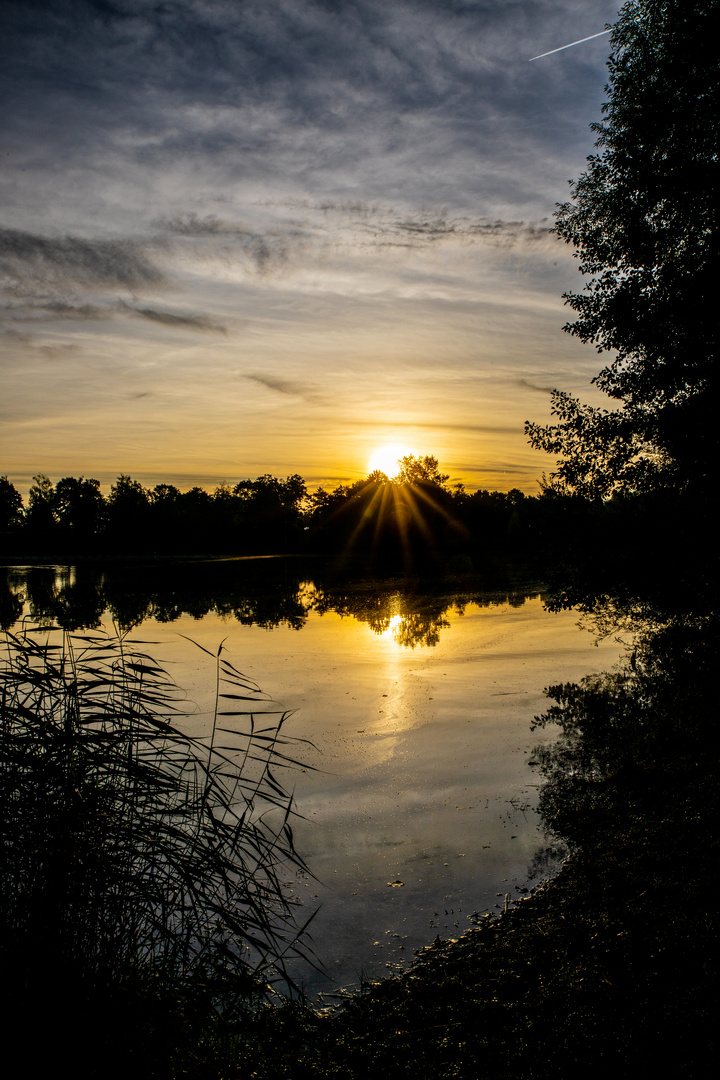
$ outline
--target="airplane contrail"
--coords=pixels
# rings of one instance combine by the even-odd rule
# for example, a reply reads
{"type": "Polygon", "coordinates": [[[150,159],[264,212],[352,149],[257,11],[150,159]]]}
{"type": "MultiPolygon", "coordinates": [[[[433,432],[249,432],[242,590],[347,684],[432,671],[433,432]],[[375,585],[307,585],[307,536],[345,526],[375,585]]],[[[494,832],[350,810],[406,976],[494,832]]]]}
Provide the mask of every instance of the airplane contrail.
{"type": "Polygon", "coordinates": [[[568,44],[539,55],[530,59],[530,61],[536,60],[579,44],[611,32],[611,28],[605,30],[568,44]]]}

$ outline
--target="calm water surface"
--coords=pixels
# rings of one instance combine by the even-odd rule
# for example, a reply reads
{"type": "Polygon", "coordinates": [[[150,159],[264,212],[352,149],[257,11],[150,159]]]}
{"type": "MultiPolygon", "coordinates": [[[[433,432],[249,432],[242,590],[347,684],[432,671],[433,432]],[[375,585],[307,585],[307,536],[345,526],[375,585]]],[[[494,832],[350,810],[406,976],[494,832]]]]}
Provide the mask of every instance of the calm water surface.
{"type": "MultiPolygon", "coordinates": [[[[356,987],[360,974],[374,978],[395,969],[436,936],[455,937],[469,927],[473,912],[494,911],[526,884],[534,856],[545,844],[534,809],[538,780],[526,765],[530,749],[552,732],[531,733],[532,717],[545,709],[544,687],[612,667],[620,647],[609,640],[596,645],[592,634],[578,628],[576,612],[547,613],[537,591],[432,590],[388,584],[322,591],[310,580],[287,580],[267,593],[234,580],[223,603],[221,581],[213,580],[211,602],[199,603],[200,585],[188,601],[174,585],[171,600],[151,583],[152,574],[136,594],[128,583],[121,602],[135,596],[133,636],[158,643],[151,647],[195,705],[189,723],[198,735],[209,729],[214,690],[212,661],[186,637],[215,653],[221,641],[231,661],[293,715],[285,731],[314,745],[297,751],[312,769],[287,773],[301,818],[295,824],[296,846],[316,878],[293,878],[287,886],[302,902],[307,914],[320,907],[312,926],[313,949],[326,974],[294,969],[310,993],[356,987]]],[[[90,589],[81,572],[51,567],[10,570],[9,591],[26,615],[57,620],[65,596],[88,606],[90,589]]],[[[110,626],[122,606],[109,587],[99,589],[95,621],[110,626]]]]}

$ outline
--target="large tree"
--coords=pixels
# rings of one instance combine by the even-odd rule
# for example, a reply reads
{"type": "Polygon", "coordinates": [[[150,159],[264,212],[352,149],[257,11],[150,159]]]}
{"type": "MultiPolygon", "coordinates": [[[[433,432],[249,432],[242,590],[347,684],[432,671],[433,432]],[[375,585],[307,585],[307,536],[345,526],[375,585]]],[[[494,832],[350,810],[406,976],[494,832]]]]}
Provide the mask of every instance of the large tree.
{"type": "Polygon", "coordinates": [[[573,186],[572,199],[558,208],[556,232],[574,247],[586,282],[583,292],[566,294],[565,299],[578,317],[564,329],[611,357],[594,381],[616,404],[611,410],[592,408],[558,390],[552,395],[556,423],[544,427],[530,422],[525,426],[532,444],[560,457],[552,482],[556,489],[598,498],[617,490],[640,490],[656,486],[709,491],[718,454],[718,375],[715,363],[717,318],[714,307],[718,265],[717,221],[718,123],[720,116],[720,20],[717,0],[630,0],[621,10],[611,36],[610,75],[603,122],[595,125],[597,154],[588,159],[588,169],[573,186]]]}
{"type": "Polygon", "coordinates": [[[105,504],[100,488],[100,482],[96,479],[80,477],[65,477],[58,482],[55,488],[53,508],[57,521],[63,528],[83,535],[88,539],[92,538],[99,530],[103,524],[105,504]]]}

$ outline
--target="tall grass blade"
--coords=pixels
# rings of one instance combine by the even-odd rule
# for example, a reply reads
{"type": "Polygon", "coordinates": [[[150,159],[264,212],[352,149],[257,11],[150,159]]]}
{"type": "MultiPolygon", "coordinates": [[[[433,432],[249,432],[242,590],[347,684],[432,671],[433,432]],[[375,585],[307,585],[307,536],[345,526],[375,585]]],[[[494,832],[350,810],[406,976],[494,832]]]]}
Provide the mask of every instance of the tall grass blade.
{"type": "Polygon", "coordinates": [[[276,770],[300,766],[290,751],[294,740],[277,737],[287,714],[261,710],[267,699],[226,660],[205,650],[216,661],[216,706],[210,740],[191,737],[182,729],[183,696],[161,665],[126,638],[96,633],[69,634],[52,627],[36,627],[5,635],[0,662],[0,789],[0,952],[7,984],[22,988],[28,1003],[46,993],[49,973],[65,988],[82,987],[85,995],[155,979],[178,988],[212,984],[214,997],[230,1010],[263,985],[293,985],[285,967],[288,957],[307,956],[296,919],[296,905],[286,898],[281,881],[290,872],[308,870],[292,844],[292,800],[276,770]],[[236,745],[219,747],[215,741],[221,695],[256,706],[231,714],[243,723],[222,730],[236,745]],[[260,706],[263,727],[255,722],[260,706]]]}

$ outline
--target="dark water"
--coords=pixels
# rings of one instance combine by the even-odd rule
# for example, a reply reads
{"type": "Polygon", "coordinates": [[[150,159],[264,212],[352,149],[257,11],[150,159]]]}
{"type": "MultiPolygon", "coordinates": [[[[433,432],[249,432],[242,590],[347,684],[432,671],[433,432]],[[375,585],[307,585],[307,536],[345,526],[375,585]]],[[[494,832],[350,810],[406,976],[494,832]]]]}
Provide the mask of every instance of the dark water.
{"type": "Polygon", "coordinates": [[[283,560],[227,560],[223,562],[64,567],[16,567],[7,569],[1,606],[6,626],[23,619],[75,629],[113,626],[145,641],[189,696],[189,729],[202,735],[209,730],[214,699],[213,664],[197,644],[214,653],[222,640],[232,662],[293,715],[286,732],[303,742],[296,751],[308,768],[288,771],[283,781],[296,792],[295,844],[315,877],[287,874],[286,889],[302,903],[302,918],[320,908],[312,924],[312,945],[325,975],[297,967],[293,972],[311,992],[356,987],[359,975],[378,976],[396,968],[437,935],[455,937],[467,929],[475,912],[495,910],[524,887],[543,840],[535,810],[538,779],[526,765],[537,740],[551,741],[554,732],[530,733],[532,718],[546,708],[543,687],[612,667],[621,649],[612,637],[597,645],[572,612],[548,613],[538,586],[476,581],[337,581],[311,563],[293,565],[283,560]]]}

